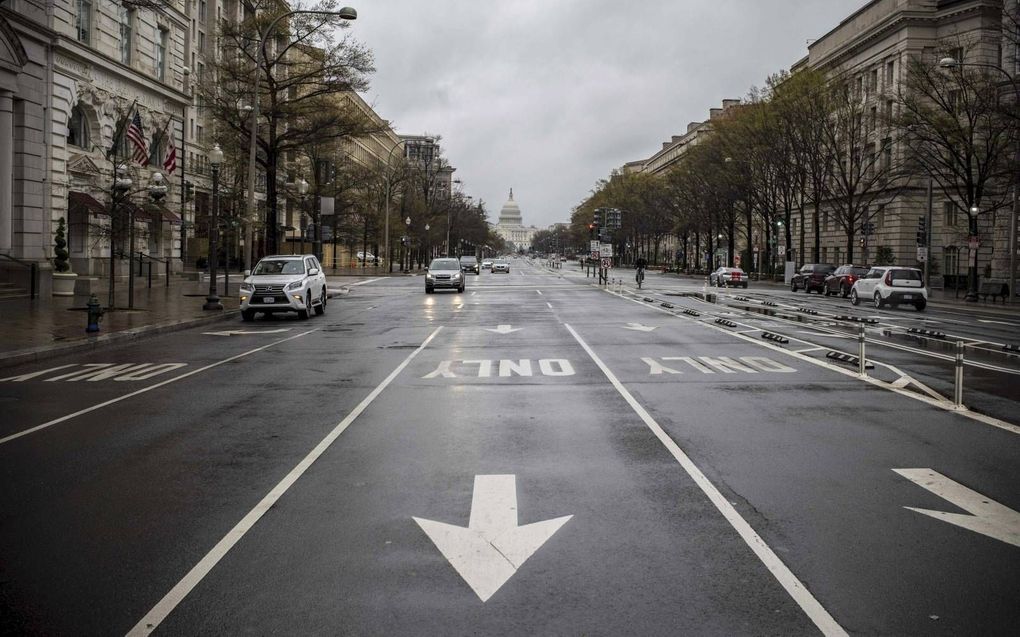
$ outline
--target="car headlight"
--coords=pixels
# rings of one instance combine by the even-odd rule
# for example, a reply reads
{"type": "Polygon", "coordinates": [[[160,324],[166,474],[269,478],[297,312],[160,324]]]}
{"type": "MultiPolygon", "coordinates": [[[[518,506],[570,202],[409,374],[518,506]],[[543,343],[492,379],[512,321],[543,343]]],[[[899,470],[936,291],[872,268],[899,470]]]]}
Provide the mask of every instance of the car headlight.
{"type": "Polygon", "coordinates": [[[452,275],[453,280],[454,279],[458,279],[461,277],[461,273],[459,272],[456,273],[452,275]]]}
{"type": "Polygon", "coordinates": [[[254,285],[248,282],[242,282],[240,286],[240,291],[251,292],[255,291],[254,290],[254,285]]]}
{"type": "Polygon", "coordinates": [[[298,280],[300,281],[295,281],[287,285],[285,289],[288,290],[293,290],[301,288],[303,284],[303,281],[298,280]]]}
{"type": "Polygon", "coordinates": [[[426,280],[434,280],[434,275],[430,273],[427,273],[426,276],[426,280]]]}

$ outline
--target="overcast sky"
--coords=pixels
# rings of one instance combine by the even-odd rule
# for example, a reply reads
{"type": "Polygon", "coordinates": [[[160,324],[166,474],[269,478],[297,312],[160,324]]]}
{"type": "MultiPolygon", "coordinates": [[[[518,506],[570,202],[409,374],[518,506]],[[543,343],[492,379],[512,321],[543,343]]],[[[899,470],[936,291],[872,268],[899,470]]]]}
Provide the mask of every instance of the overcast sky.
{"type": "Polygon", "coordinates": [[[806,40],[818,38],[866,3],[862,0],[538,0],[349,0],[360,13],[350,32],[375,53],[377,71],[364,98],[402,134],[441,134],[445,156],[456,169],[465,193],[485,201],[490,221],[495,222],[511,186],[526,224],[542,227],[569,220],[571,209],[586,197],[597,181],[626,162],[652,156],[671,135],[684,133],[688,122],[704,120],[723,98],[742,98],[751,87],[806,55],[806,40]]]}

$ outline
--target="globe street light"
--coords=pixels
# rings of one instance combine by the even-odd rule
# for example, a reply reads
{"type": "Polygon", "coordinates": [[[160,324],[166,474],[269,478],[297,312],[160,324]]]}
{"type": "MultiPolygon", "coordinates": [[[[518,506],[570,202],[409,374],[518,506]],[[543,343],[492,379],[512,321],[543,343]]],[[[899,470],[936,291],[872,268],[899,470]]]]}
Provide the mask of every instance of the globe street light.
{"type": "Polygon", "coordinates": [[[405,268],[404,264],[404,260],[402,257],[402,272],[406,273],[410,271],[411,267],[411,260],[410,247],[411,249],[410,230],[411,219],[408,215],[405,220],[406,231],[405,234],[406,243],[405,248],[406,260],[407,264],[405,268]]]}
{"type": "Polygon", "coordinates": [[[218,217],[220,200],[219,199],[219,170],[224,158],[224,154],[217,143],[209,153],[208,158],[212,169],[213,185],[213,201],[211,219],[209,230],[209,290],[206,302],[203,306],[203,310],[224,310],[216,291],[216,283],[218,259],[218,217]]]}

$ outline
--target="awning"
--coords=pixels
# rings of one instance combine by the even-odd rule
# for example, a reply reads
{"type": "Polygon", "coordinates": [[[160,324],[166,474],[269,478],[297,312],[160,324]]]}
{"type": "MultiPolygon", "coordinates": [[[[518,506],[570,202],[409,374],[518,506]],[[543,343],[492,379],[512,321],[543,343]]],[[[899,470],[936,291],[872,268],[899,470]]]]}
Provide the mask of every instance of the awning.
{"type": "Polygon", "coordinates": [[[151,203],[146,205],[146,212],[155,222],[181,223],[181,217],[177,214],[161,203],[151,203]]]}
{"type": "Polygon", "coordinates": [[[90,195],[81,192],[69,191],[68,202],[69,210],[76,210],[96,215],[109,216],[109,212],[108,208],[90,195]]]}

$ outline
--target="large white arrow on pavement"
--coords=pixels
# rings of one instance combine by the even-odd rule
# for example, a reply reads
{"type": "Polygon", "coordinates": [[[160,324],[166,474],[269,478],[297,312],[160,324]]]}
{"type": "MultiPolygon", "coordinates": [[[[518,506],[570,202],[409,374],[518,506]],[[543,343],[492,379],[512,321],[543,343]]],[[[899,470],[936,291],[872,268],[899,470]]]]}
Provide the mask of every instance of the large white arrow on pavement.
{"type": "Polygon", "coordinates": [[[1020,513],[960,484],[929,468],[894,469],[895,472],[969,513],[971,515],[938,511],[909,507],[904,508],[980,533],[1001,541],[1020,547],[1020,513]]]}
{"type": "Polygon", "coordinates": [[[518,527],[517,503],[515,475],[476,475],[469,524],[467,528],[415,517],[413,518],[483,602],[487,601],[524,563],[537,550],[570,519],[570,515],[518,527]]]}
{"type": "Polygon", "coordinates": [[[282,329],[249,331],[243,330],[231,330],[215,332],[204,332],[203,335],[229,336],[238,335],[270,334],[286,332],[290,331],[290,328],[280,328],[282,329]]]}
{"type": "Polygon", "coordinates": [[[657,329],[657,326],[645,326],[639,323],[629,323],[622,328],[626,329],[647,332],[654,331],[652,330],[657,329]]]}
{"type": "Polygon", "coordinates": [[[482,328],[488,331],[500,334],[508,334],[514,332],[519,331],[524,328],[512,328],[511,325],[502,324],[495,328],[482,328]]]}

